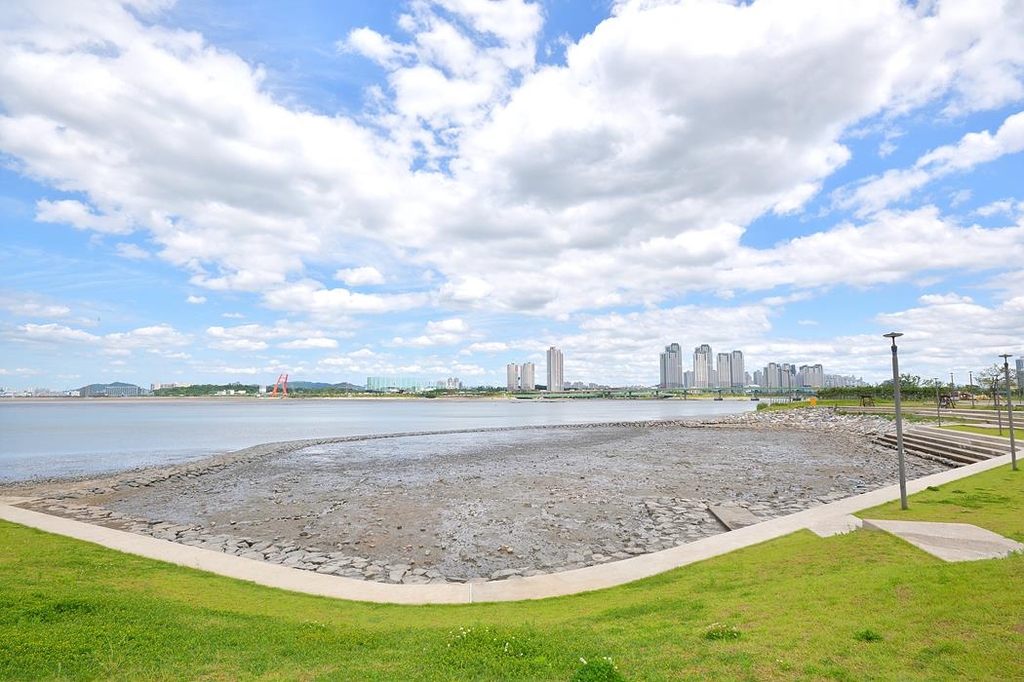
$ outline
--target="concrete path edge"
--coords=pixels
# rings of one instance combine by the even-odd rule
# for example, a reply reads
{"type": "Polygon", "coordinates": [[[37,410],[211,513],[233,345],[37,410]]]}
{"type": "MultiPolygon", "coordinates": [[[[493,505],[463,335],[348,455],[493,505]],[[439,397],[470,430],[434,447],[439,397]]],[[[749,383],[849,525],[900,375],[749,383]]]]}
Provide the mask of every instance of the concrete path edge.
{"type": "MultiPolygon", "coordinates": [[[[558,573],[480,583],[421,585],[397,585],[326,575],[198,548],[37,512],[13,506],[19,500],[0,497],[0,519],[104,546],[108,548],[280,589],[347,600],[400,604],[458,604],[539,599],[570,595],[617,586],[806,529],[821,528],[851,529],[846,516],[899,498],[899,485],[894,485],[650,554],[558,573]]],[[[909,494],[1010,464],[1010,454],[906,482],[909,494]]]]}

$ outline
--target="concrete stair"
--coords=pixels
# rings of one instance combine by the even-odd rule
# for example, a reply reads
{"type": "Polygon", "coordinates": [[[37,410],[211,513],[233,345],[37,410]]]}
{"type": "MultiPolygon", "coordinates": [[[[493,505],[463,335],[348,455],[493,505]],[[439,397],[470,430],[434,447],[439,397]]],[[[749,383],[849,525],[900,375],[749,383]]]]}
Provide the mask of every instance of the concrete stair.
{"type": "MultiPolygon", "coordinates": [[[[956,465],[970,464],[1000,456],[1009,454],[1009,439],[992,436],[965,433],[925,426],[916,426],[904,431],[904,450],[909,453],[932,458],[937,458],[948,461],[956,465]]],[[[896,435],[892,433],[883,435],[876,439],[878,443],[894,448],[898,445],[896,435]]]]}

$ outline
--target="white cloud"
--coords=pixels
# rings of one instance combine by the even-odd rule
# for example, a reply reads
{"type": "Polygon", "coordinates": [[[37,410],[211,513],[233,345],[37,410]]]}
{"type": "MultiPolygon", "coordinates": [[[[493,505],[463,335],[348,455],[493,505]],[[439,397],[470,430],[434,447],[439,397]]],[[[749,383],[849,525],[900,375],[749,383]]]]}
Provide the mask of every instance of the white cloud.
{"type": "Polygon", "coordinates": [[[381,313],[414,308],[426,303],[426,296],[419,294],[362,294],[342,288],[329,289],[317,282],[310,280],[303,280],[293,284],[270,290],[264,294],[264,301],[268,308],[275,309],[305,312],[315,316],[339,315],[361,313],[381,313]]]}
{"type": "Polygon", "coordinates": [[[84,331],[66,326],[51,323],[42,325],[29,323],[21,326],[20,330],[23,334],[22,338],[29,341],[56,344],[96,344],[101,342],[101,337],[84,331]]]}
{"type": "Polygon", "coordinates": [[[467,348],[467,350],[472,353],[478,352],[485,353],[497,353],[506,351],[509,349],[509,345],[504,342],[477,342],[470,344],[467,348]]]}
{"type": "Polygon", "coordinates": [[[1024,204],[1015,201],[1011,199],[1002,199],[983,206],[976,209],[974,213],[982,217],[989,217],[997,215],[1004,215],[1011,216],[1019,212],[1024,212],[1024,204]]]}
{"type": "Polygon", "coordinates": [[[169,347],[186,345],[191,342],[191,337],[178,331],[166,323],[138,328],[127,332],[112,333],[104,336],[104,342],[110,347],[133,350],[162,350],[169,347]]]}
{"type": "Polygon", "coordinates": [[[199,305],[206,303],[207,301],[206,297],[202,296],[190,295],[186,299],[188,303],[192,304],[199,305]]]}
{"type": "Polygon", "coordinates": [[[341,281],[348,286],[355,286],[378,285],[385,283],[385,278],[375,267],[369,266],[338,270],[334,276],[335,279],[341,281]]]}
{"type": "Polygon", "coordinates": [[[420,347],[426,347],[438,345],[451,345],[461,342],[470,330],[468,326],[461,318],[451,318],[443,320],[427,322],[425,329],[425,334],[411,339],[404,339],[398,336],[391,341],[396,346],[420,347]]]}
{"type": "Polygon", "coordinates": [[[130,219],[123,215],[94,213],[88,205],[76,200],[60,200],[56,201],[40,200],[37,205],[37,211],[36,220],[40,222],[67,224],[81,230],[91,230],[108,234],[127,234],[133,231],[130,219]]]}
{"type": "Polygon", "coordinates": [[[71,310],[68,306],[49,302],[36,295],[0,292],[0,309],[4,309],[12,315],[18,317],[51,318],[64,318],[71,314],[71,310]]]}
{"type": "Polygon", "coordinates": [[[969,170],[980,164],[990,162],[1008,154],[1014,154],[1024,150],[1024,112],[1019,112],[1006,118],[994,135],[987,131],[965,134],[957,144],[938,147],[918,158],[913,167],[908,169],[893,169],[859,183],[852,188],[841,188],[835,195],[838,205],[845,208],[856,207],[859,215],[866,215],[884,208],[907,197],[934,180],[955,173],[969,170]]]}
{"type": "Polygon", "coordinates": [[[337,348],[338,342],[334,339],[319,337],[311,337],[278,344],[280,348],[296,350],[305,349],[316,349],[337,348]]]}
{"type": "Polygon", "coordinates": [[[216,349],[230,351],[257,351],[266,349],[269,345],[258,336],[263,335],[263,330],[257,325],[245,325],[229,329],[219,326],[214,326],[207,328],[206,333],[209,339],[209,346],[216,349]]]}
{"type": "Polygon", "coordinates": [[[151,258],[152,254],[137,245],[129,243],[118,243],[115,247],[117,254],[124,258],[131,260],[146,260],[151,258]]]}

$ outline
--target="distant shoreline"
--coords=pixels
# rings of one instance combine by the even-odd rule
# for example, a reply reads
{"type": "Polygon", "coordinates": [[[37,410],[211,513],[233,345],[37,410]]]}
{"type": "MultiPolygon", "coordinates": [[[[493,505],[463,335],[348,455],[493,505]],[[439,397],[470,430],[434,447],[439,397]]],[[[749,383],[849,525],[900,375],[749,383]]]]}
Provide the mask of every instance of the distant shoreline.
{"type": "MultiPolygon", "coordinates": [[[[492,401],[515,402],[561,402],[575,400],[602,401],[616,402],[621,401],[700,401],[713,402],[718,400],[710,396],[689,396],[685,398],[676,396],[660,398],[642,397],[591,397],[558,395],[549,397],[540,395],[524,397],[492,395],[482,396],[441,396],[433,397],[402,395],[369,395],[361,394],[350,396],[298,396],[278,397],[245,395],[223,396],[214,395],[200,396],[166,396],[84,397],[62,396],[20,397],[0,398],[0,405],[8,403],[65,402],[104,402],[117,403],[141,401],[149,402],[248,401],[291,400],[314,401],[359,401],[394,400],[432,402],[469,402],[492,401]]],[[[734,402],[747,402],[751,399],[746,396],[723,397],[721,401],[734,402]]]]}

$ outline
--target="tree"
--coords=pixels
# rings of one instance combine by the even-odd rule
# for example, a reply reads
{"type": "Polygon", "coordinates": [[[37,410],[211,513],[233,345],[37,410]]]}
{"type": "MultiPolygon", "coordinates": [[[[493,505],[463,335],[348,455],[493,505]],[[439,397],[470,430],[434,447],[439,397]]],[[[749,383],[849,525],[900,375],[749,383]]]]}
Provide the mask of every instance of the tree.
{"type": "MultiPolygon", "coordinates": [[[[1000,397],[1003,395],[1006,389],[1006,377],[1003,366],[997,363],[992,366],[974,375],[978,384],[986,393],[992,397],[994,405],[998,406],[1000,397]]],[[[1016,377],[1016,372],[1014,368],[1009,369],[1011,393],[1015,385],[1016,377]]]]}

